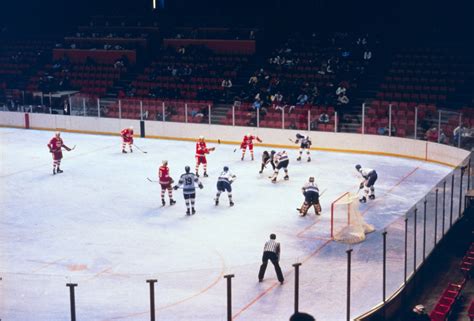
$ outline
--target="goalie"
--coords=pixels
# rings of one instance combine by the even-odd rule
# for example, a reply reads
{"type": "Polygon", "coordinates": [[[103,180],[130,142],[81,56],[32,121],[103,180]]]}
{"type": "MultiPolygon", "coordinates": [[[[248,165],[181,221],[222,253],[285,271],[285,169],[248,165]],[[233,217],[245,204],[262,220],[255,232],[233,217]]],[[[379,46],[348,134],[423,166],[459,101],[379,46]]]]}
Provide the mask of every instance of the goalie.
{"type": "Polygon", "coordinates": [[[367,201],[367,197],[372,200],[376,199],[375,198],[375,190],[374,185],[378,177],[376,171],[373,169],[367,168],[363,168],[358,163],[355,167],[356,169],[360,174],[364,180],[360,183],[359,190],[364,188],[364,195],[358,200],[362,203],[366,203],[367,201]]]}
{"type": "Polygon", "coordinates": [[[319,189],[315,181],[315,177],[309,177],[309,181],[302,187],[303,194],[305,198],[304,202],[300,209],[296,209],[300,212],[300,216],[305,216],[310,208],[314,206],[316,216],[321,214],[321,208],[319,200],[319,189]]]}
{"type": "Polygon", "coordinates": [[[309,136],[304,136],[298,133],[296,136],[295,144],[296,144],[300,143],[300,146],[299,155],[297,159],[297,161],[301,161],[302,155],[304,152],[305,150],[306,152],[307,158],[307,162],[309,162],[311,161],[310,152],[310,148],[312,144],[312,142],[309,136]]]}

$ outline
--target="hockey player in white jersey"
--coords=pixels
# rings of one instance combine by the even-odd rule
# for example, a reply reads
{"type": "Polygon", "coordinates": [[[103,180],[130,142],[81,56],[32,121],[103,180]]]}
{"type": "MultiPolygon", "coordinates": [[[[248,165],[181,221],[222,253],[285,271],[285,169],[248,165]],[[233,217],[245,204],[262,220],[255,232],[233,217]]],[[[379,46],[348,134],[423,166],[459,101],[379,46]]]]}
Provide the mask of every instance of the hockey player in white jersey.
{"type": "Polygon", "coordinates": [[[297,159],[297,161],[301,161],[302,155],[304,151],[306,151],[307,157],[307,161],[309,162],[311,161],[310,152],[310,148],[312,144],[312,142],[309,136],[305,136],[298,133],[297,135],[296,133],[296,139],[295,144],[301,143],[300,144],[300,146],[299,155],[297,159]]]}
{"type": "Polygon", "coordinates": [[[236,175],[234,175],[230,172],[228,167],[224,165],[223,172],[219,175],[217,183],[217,192],[215,200],[215,206],[219,205],[219,198],[221,193],[226,191],[228,193],[229,203],[230,206],[234,206],[234,203],[232,199],[232,185],[231,187],[232,182],[236,179],[236,175]]]}
{"type": "Polygon", "coordinates": [[[373,169],[368,168],[364,168],[360,165],[358,163],[355,167],[356,169],[360,174],[364,180],[360,184],[359,190],[360,189],[364,189],[364,195],[358,200],[362,203],[366,203],[367,201],[367,197],[372,200],[375,199],[375,190],[374,185],[378,177],[376,171],[373,169]]]}
{"type": "Polygon", "coordinates": [[[289,181],[288,171],[289,159],[288,155],[285,151],[284,151],[276,153],[273,157],[273,161],[276,167],[275,166],[274,174],[268,178],[272,179],[272,183],[276,183],[277,179],[280,169],[283,169],[285,173],[284,179],[289,181]]]}
{"type": "Polygon", "coordinates": [[[196,185],[202,190],[203,186],[198,177],[194,173],[190,173],[190,167],[186,165],[185,169],[185,173],[181,175],[178,184],[174,186],[175,191],[176,190],[181,187],[183,188],[183,194],[185,201],[187,209],[186,214],[187,215],[195,214],[196,212],[194,207],[195,203],[195,199],[196,185]]]}
{"type": "Polygon", "coordinates": [[[297,209],[300,213],[301,216],[305,216],[310,208],[314,206],[315,211],[316,215],[320,215],[321,211],[321,208],[319,200],[319,190],[318,186],[315,182],[315,178],[310,176],[308,182],[302,187],[302,191],[305,198],[304,202],[301,208],[297,209]]]}

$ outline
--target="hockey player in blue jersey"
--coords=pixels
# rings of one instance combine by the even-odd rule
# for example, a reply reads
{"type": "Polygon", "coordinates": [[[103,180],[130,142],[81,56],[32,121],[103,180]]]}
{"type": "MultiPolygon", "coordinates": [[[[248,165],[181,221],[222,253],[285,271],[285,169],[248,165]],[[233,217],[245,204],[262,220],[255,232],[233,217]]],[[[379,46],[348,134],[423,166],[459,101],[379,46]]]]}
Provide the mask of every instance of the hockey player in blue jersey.
{"type": "Polygon", "coordinates": [[[232,183],[236,178],[236,176],[232,174],[227,166],[224,166],[223,171],[219,176],[218,178],[217,185],[217,192],[215,200],[215,206],[219,205],[219,198],[221,193],[223,192],[227,192],[228,194],[229,201],[229,205],[233,207],[234,203],[232,199],[232,189],[231,185],[232,183]]]}
{"type": "Polygon", "coordinates": [[[367,201],[367,197],[372,200],[375,199],[375,190],[374,185],[378,177],[376,172],[374,169],[366,168],[362,168],[362,166],[358,164],[355,167],[356,169],[360,174],[364,180],[360,183],[360,187],[359,190],[364,188],[364,195],[358,200],[362,203],[366,203],[367,201]]]}
{"type": "Polygon", "coordinates": [[[272,183],[276,183],[278,175],[280,169],[283,169],[285,173],[284,180],[289,180],[288,172],[289,158],[286,152],[286,151],[276,153],[273,157],[273,161],[276,167],[275,166],[274,174],[268,178],[271,178],[272,183]]]}
{"type": "Polygon", "coordinates": [[[176,190],[181,187],[183,188],[183,194],[185,201],[187,209],[186,214],[187,215],[195,214],[196,212],[194,207],[195,203],[195,199],[196,185],[202,190],[203,186],[198,177],[194,173],[190,173],[190,167],[186,165],[185,169],[185,173],[181,175],[178,184],[174,186],[175,191],[176,190]]]}
{"type": "Polygon", "coordinates": [[[307,157],[307,161],[309,162],[311,161],[310,152],[310,148],[312,144],[312,142],[309,136],[305,136],[298,133],[297,135],[296,133],[296,139],[295,143],[297,144],[300,143],[300,146],[299,155],[297,159],[297,161],[301,161],[302,155],[304,151],[306,151],[307,157]]]}

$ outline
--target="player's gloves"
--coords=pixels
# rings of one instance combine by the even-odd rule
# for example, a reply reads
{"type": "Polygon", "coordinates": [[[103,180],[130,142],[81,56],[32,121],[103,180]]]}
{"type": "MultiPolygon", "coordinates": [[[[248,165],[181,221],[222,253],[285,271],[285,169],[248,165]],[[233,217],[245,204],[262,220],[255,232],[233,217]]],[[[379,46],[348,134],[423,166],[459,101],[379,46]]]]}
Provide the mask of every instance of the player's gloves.
{"type": "Polygon", "coordinates": [[[179,186],[177,185],[173,187],[174,190],[178,190],[179,186]]]}
{"type": "Polygon", "coordinates": [[[203,185],[201,184],[198,185],[200,189],[203,189],[203,185]]]}

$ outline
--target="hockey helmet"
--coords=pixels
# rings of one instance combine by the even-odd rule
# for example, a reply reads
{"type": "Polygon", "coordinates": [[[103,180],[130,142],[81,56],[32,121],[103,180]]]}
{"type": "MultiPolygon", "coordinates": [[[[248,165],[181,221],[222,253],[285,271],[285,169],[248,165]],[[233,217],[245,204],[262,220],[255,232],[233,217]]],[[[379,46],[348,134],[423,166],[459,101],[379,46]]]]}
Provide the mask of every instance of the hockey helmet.
{"type": "Polygon", "coordinates": [[[224,166],[223,169],[226,173],[229,169],[229,167],[228,166],[224,166]]]}
{"type": "Polygon", "coordinates": [[[359,171],[361,169],[361,165],[357,164],[358,165],[355,165],[356,170],[359,171]]]}
{"type": "Polygon", "coordinates": [[[313,177],[309,177],[309,182],[314,182],[315,180],[315,178],[313,177]]]}
{"type": "Polygon", "coordinates": [[[189,166],[185,166],[185,172],[188,173],[190,172],[190,167],[189,166]]]}

